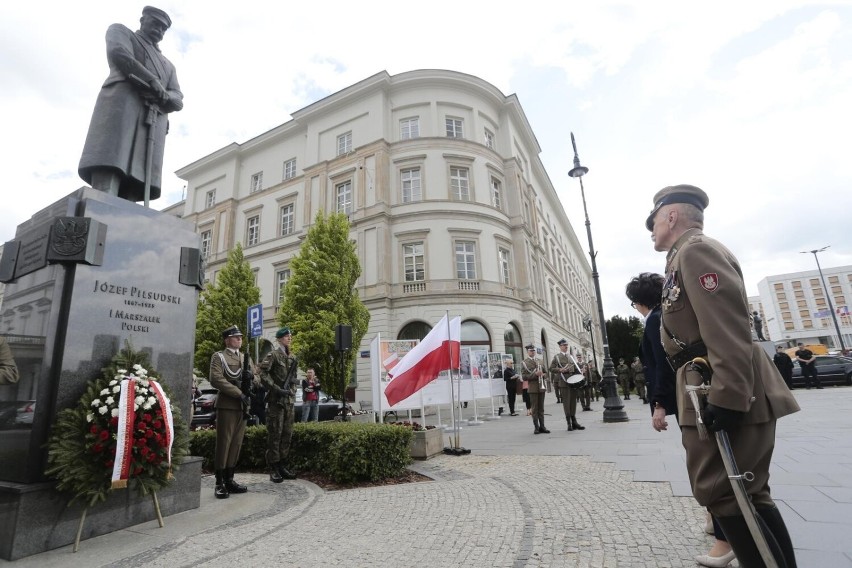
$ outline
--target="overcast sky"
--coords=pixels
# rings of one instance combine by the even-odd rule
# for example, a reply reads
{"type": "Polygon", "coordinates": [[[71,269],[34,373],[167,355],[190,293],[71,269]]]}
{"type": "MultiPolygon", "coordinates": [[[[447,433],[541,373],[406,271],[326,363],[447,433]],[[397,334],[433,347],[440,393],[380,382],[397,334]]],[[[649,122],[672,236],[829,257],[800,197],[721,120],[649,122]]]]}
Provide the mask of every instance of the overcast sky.
{"type": "MultiPolygon", "coordinates": [[[[170,14],[173,23],[160,48],[176,66],[185,101],[184,111],[172,114],[165,159],[163,197],[151,204],[158,209],[180,201],[184,184],[172,172],[232,142],[241,143],[289,120],[292,112],[385,69],[391,74],[426,68],[448,69],[475,75],[520,100],[542,149],[541,157],[585,251],[588,247],[578,181],[567,176],[573,157],[568,133],[574,131],[582,164],[590,169],[584,180],[606,317],[635,315],[622,291],[630,277],[642,271],[664,271],[664,254],[655,252],[644,224],[654,192],[667,185],[691,182],[710,194],[704,232],[724,242],[741,260],[749,295],[757,295],[757,283],[766,276],[815,269],[813,255],[798,252],[832,245],[819,257],[823,268],[852,264],[852,2],[813,2],[785,0],[696,2],[639,0],[588,2],[435,1],[417,4],[370,1],[274,2],[246,0],[226,5],[200,0],[150,0],[170,14]]],[[[136,29],[144,2],[89,0],[85,2],[5,2],[0,10],[0,62],[3,146],[0,158],[5,184],[0,219],[0,243],[12,238],[19,222],[83,185],[75,171],[98,90],[108,73],[103,32],[115,21],[136,29]]]]}

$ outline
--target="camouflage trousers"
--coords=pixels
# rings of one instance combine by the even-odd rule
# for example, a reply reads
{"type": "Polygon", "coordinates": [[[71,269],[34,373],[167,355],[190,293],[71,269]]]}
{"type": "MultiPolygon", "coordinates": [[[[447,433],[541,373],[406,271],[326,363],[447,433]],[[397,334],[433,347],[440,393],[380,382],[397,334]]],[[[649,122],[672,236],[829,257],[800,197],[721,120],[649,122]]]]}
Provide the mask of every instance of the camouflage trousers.
{"type": "Polygon", "coordinates": [[[270,403],[267,410],[266,423],[268,435],[266,457],[267,463],[271,465],[281,462],[286,459],[289,453],[293,430],[295,412],[293,398],[287,398],[282,401],[270,403]]]}

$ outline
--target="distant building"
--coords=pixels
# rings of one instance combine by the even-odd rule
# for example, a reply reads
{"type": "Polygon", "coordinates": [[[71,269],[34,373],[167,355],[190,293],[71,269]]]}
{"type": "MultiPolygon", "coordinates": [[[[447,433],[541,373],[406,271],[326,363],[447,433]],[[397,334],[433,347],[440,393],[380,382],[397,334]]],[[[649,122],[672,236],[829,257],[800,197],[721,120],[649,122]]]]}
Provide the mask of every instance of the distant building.
{"type": "MultiPolygon", "coordinates": [[[[826,344],[830,350],[841,349],[829,307],[826,291],[823,287],[818,270],[800,272],[766,277],[758,283],[759,298],[765,310],[764,322],[772,340],[777,344],[793,347],[797,342],[826,344]]],[[[849,304],[852,299],[852,265],[822,269],[845,345],[852,346],[852,309],[849,304]]]]}
{"type": "MultiPolygon", "coordinates": [[[[176,174],[188,183],[182,217],[196,224],[207,265],[205,277],[214,281],[234,244],[240,241],[261,290],[265,337],[277,328],[276,318],[282,287],[290,276],[289,266],[318,211],[347,213],[363,271],[356,287],[371,316],[369,330],[358,350],[364,352],[378,332],[385,339],[420,339],[446,312],[462,316],[462,345],[513,354],[518,361],[527,342],[542,346],[544,359],[556,352],[556,340],[568,338],[573,352],[591,356],[589,336],[581,324],[585,315],[597,316],[590,266],[539,157],[541,150],[516,95],[506,95],[477,77],[451,71],[422,70],[393,75],[381,72],[293,113],[291,120],[242,144],[233,143],[180,169],[176,174]]],[[[369,398],[370,359],[358,358],[357,398],[369,398]]]]}

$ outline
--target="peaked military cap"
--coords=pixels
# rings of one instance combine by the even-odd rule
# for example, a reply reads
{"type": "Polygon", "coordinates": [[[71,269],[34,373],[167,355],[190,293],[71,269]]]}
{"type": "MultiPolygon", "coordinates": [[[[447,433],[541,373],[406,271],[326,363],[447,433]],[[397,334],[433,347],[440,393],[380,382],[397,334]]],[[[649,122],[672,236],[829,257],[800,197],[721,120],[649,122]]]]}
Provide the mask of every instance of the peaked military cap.
{"type": "Polygon", "coordinates": [[[536,348],[534,344],[528,344],[526,347],[527,350],[535,350],[536,348]]]}
{"type": "Polygon", "coordinates": [[[171,28],[172,22],[170,18],[166,12],[160,9],[156,8],[152,6],[145,6],[142,11],[143,16],[149,16],[154,18],[160,21],[166,25],[171,28]]]}
{"type": "Polygon", "coordinates": [[[566,339],[562,338],[557,343],[558,346],[564,345],[568,343],[566,339]]]}
{"type": "Polygon", "coordinates": [[[229,337],[244,336],[240,330],[235,324],[226,329],[222,333],[222,338],[224,339],[229,337]]]}
{"type": "Polygon", "coordinates": [[[676,203],[685,203],[693,205],[703,211],[709,205],[709,198],[705,192],[696,186],[683,184],[679,185],[666,187],[657,192],[653,199],[654,203],[654,207],[647,218],[645,225],[649,231],[653,230],[653,220],[658,211],[665,205],[676,203]]]}
{"type": "Polygon", "coordinates": [[[292,335],[292,333],[289,327],[283,327],[278,330],[275,335],[276,338],[280,338],[288,335],[292,335]]]}

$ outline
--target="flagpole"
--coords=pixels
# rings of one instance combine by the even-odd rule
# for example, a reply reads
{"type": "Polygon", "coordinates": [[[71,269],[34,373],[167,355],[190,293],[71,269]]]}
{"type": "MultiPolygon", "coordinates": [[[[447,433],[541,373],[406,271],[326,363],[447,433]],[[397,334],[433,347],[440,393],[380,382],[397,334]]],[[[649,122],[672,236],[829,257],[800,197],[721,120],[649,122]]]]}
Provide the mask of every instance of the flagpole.
{"type": "MultiPolygon", "coordinates": [[[[448,364],[450,379],[451,392],[452,392],[453,370],[453,360],[452,353],[453,345],[451,328],[451,324],[448,311],[446,311],[447,328],[448,364]]],[[[465,455],[470,453],[469,449],[462,448],[460,444],[460,425],[455,419],[454,414],[455,437],[454,447],[444,449],[444,453],[455,455],[465,455]]],[[[459,384],[459,401],[460,399],[460,380],[456,379],[459,384]]],[[[459,336],[459,352],[461,348],[461,339],[459,336]]]]}

